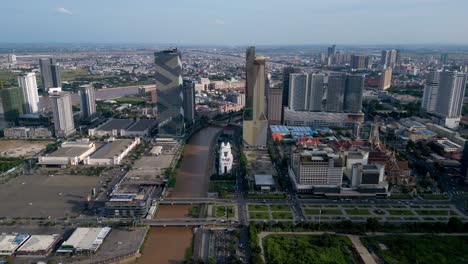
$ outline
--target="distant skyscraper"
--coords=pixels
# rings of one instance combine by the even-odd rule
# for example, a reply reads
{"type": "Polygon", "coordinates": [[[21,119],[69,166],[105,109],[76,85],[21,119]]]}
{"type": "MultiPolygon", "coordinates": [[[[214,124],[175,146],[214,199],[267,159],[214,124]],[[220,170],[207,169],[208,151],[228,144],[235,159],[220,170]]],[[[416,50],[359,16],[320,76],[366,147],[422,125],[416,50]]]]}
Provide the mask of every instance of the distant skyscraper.
{"type": "Polygon", "coordinates": [[[367,63],[367,59],[365,55],[351,55],[351,60],[350,65],[352,69],[363,69],[367,68],[366,61],[367,63]]]}
{"type": "Polygon", "coordinates": [[[393,68],[399,64],[400,58],[400,54],[399,50],[394,50],[383,50],[381,54],[381,64],[384,69],[387,68],[393,68]]]}
{"type": "Polygon", "coordinates": [[[290,75],[289,94],[289,108],[296,111],[302,111],[306,110],[306,93],[308,85],[307,81],[308,77],[307,74],[299,73],[294,73],[290,75]]]}
{"type": "Polygon", "coordinates": [[[448,53],[441,53],[441,63],[443,64],[447,64],[449,58],[448,53]]]}
{"type": "Polygon", "coordinates": [[[50,95],[51,104],[53,115],[55,134],[58,137],[67,137],[74,133],[75,131],[73,115],[71,97],[69,93],[62,92],[58,92],[50,95]]]}
{"type": "Polygon", "coordinates": [[[17,63],[17,59],[15,54],[8,54],[8,63],[15,64],[17,63]]]}
{"type": "Polygon", "coordinates": [[[331,57],[335,55],[336,53],[336,45],[332,45],[331,47],[328,47],[328,57],[331,57]]]}
{"type": "Polygon", "coordinates": [[[309,74],[308,77],[308,86],[306,100],[308,102],[307,109],[311,111],[321,111],[322,109],[323,90],[324,86],[324,75],[322,74],[309,74]]]}
{"type": "Polygon", "coordinates": [[[362,108],[362,100],[364,87],[364,83],[365,79],[363,75],[348,75],[346,78],[345,92],[344,97],[344,107],[343,105],[344,112],[351,113],[360,113],[362,108]]]}
{"type": "Polygon", "coordinates": [[[282,105],[281,109],[282,113],[282,121],[283,119],[284,114],[283,111],[283,107],[288,107],[289,105],[289,90],[290,78],[290,74],[294,73],[298,73],[299,71],[298,69],[291,67],[287,67],[283,68],[283,86],[282,93],[283,91],[282,100],[282,105]]]}
{"type": "Polygon", "coordinates": [[[444,125],[450,128],[457,128],[461,117],[466,84],[466,75],[461,73],[448,71],[443,71],[445,72],[440,72],[439,83],[439,92],[437,98],[436,109],[436,113],[444,118],[444,125]]]}
{"type": "Polygon", "coordinates": [[[195,121],[195,84],[190,80],[185,79],[183,82],[184,105],[184,117],[186,122],[189,123],[194,123],[195,121]]]}
{"type": "Polygon", "coordinates": [[[61,78],[59,65],[56,63],[55,59],[51,58],[42,58],[39,62],[40,66],[42,82],[45,89],[46,91],[50,88],[57,87],[61,87],[61,78]]]}
{"type": "Polygon", "coordinates": [[[28,114],[31,113],[35,113],[39,111],[39,100],[37,84],[35,73],[28,73],[17,77],[19,78],[18,79],[18,85],[21,87],[24,100],[24,113],[28,114]]]}
{"type": "Polygon", "coordinates": [[[380,90],[385,90],[391,87],[392,75],[392,70],[391,68],[387,68],[382,71],[380,76],[379,85],[380,90]]]}
{"type": "Polygon", "coordinates": [[[440,71],[435,70],[431,70],[426,77],[426,81],[424,89],[423,97],[421,106],[423,110],[430,113],[434,113],[436,109],[437,97],[438,96],[439,84],[440,71]]]}
{"type": "Polygon", "coordinates": [[[7,88],[0,89],[0,98],[2,102],[3,114],[5,121],[13,123],[17,122],[19,115],[22,115],[24,113],[23,108],[23,97],[21,89],[18,87],[13,87],[7,88]]]}
{"type": "Polygon", "coordinates": [[[250,146],[256,146],[265,147],[266,143],[268,122],[265,112],[265,57],[255,57],[255,48],[250,46],[247,50],[246,63],[246,105],[244,109],[243,134],[244,143],[250,146]]]}
{"type": "Polygon", "coordinates": [[[269,89],[268,98],[268,103],[269,101],[268,108],[268,120],[270,125],[277,125],[281,124],[282,101],[282,88],[280,87],[272,87],[269,89]]]}
{"type": "Polygon", "coordinates": [[[344,96],[346,80],[346,74],[331,74],[328,79],[327,100],[325,108],[326,112],[343,112],[344,96]]]}
{"type": "Polygon", "coordinates": [[[182,63],[180,55],[177,49],[172,49],[155,52],[156,79],[157,95],[157,102],[159,125],[159,134],[164,136],[177,137],[183,136],[185,132],[184,125],[183,93],[182,88],[183,81],[182,76],[182,63]]]}
{"type": "Polygon", "coordinates": [[[96,111],[96,106],[95,91],[92,85],[84,85],[80,87],[79,92],[80,102],[80,106],[81,114],[83,118],[87,119],[95,115],[96,111]]]}

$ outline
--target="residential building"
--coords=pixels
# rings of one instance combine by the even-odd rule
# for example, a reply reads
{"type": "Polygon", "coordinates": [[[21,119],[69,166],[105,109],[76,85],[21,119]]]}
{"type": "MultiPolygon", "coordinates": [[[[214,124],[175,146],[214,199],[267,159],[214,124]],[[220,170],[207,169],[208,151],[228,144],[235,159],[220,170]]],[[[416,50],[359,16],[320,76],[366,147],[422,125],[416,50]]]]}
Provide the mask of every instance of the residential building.
{"type": "Polygon", "coordinates": [[[53,87],[61,87],[61,81],[60,68],[55,59],[51,58],[41,58],[39,61],[40,66],[41,76],[44,88],[46,90],[53,87]]]}
{"type": "Polygon", "coordinates": [[[171,49],[155,52],[155,62],[157,94],[158,120],[159,118],[159,133],[161,136],[174,137],[182,137],[185,133],[184,129],[183,102],[184,104],[182,89],[183,82],[182,75],[182,63],[180,54],[177,49],[171,49]]]}
{"type": "Polygon", "coordinates": [[[390,68],[385,68],[381,73],[379,81],[379,86],[380,90],[386,90],[391,87],[392,75],[392,69],[390,68]]]}
{"type": "Polygon", "coordinates": [[[343,108],[344,112],[349,113],[360,113],[362,108],[362,100],[363,96],[364,86],[365,79],[363,75],[348,75],[346,79],[345,85],[344,102],[343,108]]]}
{"type": "MultiPolygon", "coordinates": [[[[283,75],[282,73],[283,80],[283,87],[282,106],[282,111],[283,111],[284,107],[288,107],[289,105],[289,96],[290,92],[289,91],[290,79],[290,75],[293,73],[298,73],[299,71],[299,69],[292,67],[287,67],[283,68],[283,75]]],[[[282,118],[283,120],[284,113],[282,112],[282,118]]]]}
{"type": "Polygon", "coordinates": [[[294,73],[290,75],[289,94],[289,108],[296,111],[302,111],[306,110],[306,96],[308,84],[308,75],[301,73],[294,73]]]}
{"type": "Polygon", "coordinates": [[[255,47],[251,47],[247,49],[246,64],[246,105],[244,109],[243,134],[243,139],[246,144],[250,146],[262,147],[266,147],[268,121],[264,112],[265,110],[265,57],[255,56],[255,47]]]}
{"type": "Polygon", "coordinates": [[[233,156],[231,152],[231,147],[229,142],[222,142],[220,146],[219,157],[219,168],[218,172],[220,175],[229,174],[230,174],[232,170],[233,160],[233,156]]]}
{"type": "Polygon", "coordinates": [[[18,87],[11,87],[7,88],[0,89],[0,98],[2,102],[3,115],[5,120],[10,123],[17,123],[19,116],[23,114],[23,99],[22,90],[18,87]]]}
{"type": "Polygon", "coordinates": [[[324,93],[324,77],[326,77],[322,74],[309,74],[308,77],[308,84],[306,100],[307,104],[307,110],[312,111],[322,111],[322,101],[324,93]]]}
{"type": "Polygon", "coordinates": [[[430,113],[434,113],[436,109],[437,97],[438,96],[439,84],[440,71],[436,70],[432,70],[427,74],[426,78],[424,90],[421,107],[425,111],[430,113]]]}
{"type": "Polygon", "coordinates": [[[17,62],[17,58],[15,54],[8,54],[7,59],[8,63],[12,64],[16,64],[17,62]]]}
{"type": "Polygon", "coordinates": [[[82,85],[84,86],[80,86],[79,92],[80,102],[80,107],[82,118],[87,119],[92,118],[96,113],[96,106],[95,91],[93,86],[91,85],[82,85]]]}
{"type": "Polygon", "coordinates": [[[328,79],[327,100],[325,110],[327,112],[343,112],[344,96],[345,92],[346,78],[346,74],[331,74],[328,79]]]}
{"type": "Polygon", "coordinates": [[[272,87],[269,89],[268,98],[268,103],[269,101],[268,108],[268,121],[270,125],[277,125],[281,124],[282,102],[282,98],[283,92],[281,87],[272,87]]]}
{"type": "Polygon", "coordinates": [[[55,132],[55,136],[60,137],[67,137],[75,132],[74,121],[72,107],[72,103],[70,94],[65,92],[61,92],[57,93],[50,94],[50,98],[53,115],[54,124],[55,132]]]}
{"type": "Polygon", "coordinates": [[[381,66],[384,68],[382,69],[390,68],[394,68],[399,64],[400,60],[400,54],[399,50],[394,49],[392,50],[383,50],[381,54],[381,66]]]}
{"type": "Polygon", "coordinates": [[[35,113],[39,111],[39,100],[37,84],[35,73],[26,73],[26,74],[18,76],[18,84],[22,91],[23,96],[24,108],[24,113],[28,114],[35,113]]]}
{"type": "Polygon", "coordinates": [[[352,69],[359,70],[368,68],[367,67],[367,57],[364,55],[356,55],[352,54],[351,57],[350,65],[352,69]]]}
{"type": "Polygon", "coordinates": [[[183,82],[183,95],[184,99],[183,103],[184,115],[185,121],[190,124],[193,124],[195,121],[195,87],[194,83],[190,80],[184,79],[183,82]]]}
{"type": "Polygon", "coordinates": [[[435,113],[439,115],[443,118],[443,122],[446,127],[451,128],[458,128],[461,117],[463,104],[463,100],[465,92],[466,84],[466,75],[461,73],[455,72],[445,71],[440,73],[439,86],[439,90],[445,92],[439,92],[437,98],[435,113]]]}

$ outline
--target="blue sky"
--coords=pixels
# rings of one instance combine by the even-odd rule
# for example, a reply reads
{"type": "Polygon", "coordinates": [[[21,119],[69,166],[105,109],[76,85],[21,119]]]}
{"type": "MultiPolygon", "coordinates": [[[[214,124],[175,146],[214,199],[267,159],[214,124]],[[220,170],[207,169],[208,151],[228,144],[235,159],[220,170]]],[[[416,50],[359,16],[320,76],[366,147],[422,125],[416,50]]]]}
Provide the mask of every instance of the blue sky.
{"type": "Polygon", "coordinates": [[[468,44],[468,0],[3,0],[1,4],[0,29],[0,43],[54,43],[81,42],[104,43],[164,43],[187,44],[225,44],[229,45],[266,44],[409,44],[417,43],[454,44],[468,44]]]}

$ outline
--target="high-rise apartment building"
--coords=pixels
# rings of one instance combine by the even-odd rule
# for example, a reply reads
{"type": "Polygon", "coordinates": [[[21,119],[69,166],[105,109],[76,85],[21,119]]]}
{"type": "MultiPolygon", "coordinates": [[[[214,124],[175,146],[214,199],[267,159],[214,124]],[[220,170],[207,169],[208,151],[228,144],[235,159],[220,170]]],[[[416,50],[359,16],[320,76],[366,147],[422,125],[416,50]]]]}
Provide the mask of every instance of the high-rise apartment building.
{"type": "Polygon", "coordinates": [[[306,95],[308,84],[308,78],[307,74],[299,73],[294,73],[290,75],[289,94],[289,108],[296,111],[302,111],[306,110],[306,95]]]}
{"type": "Polygon", "coordinates": [[[51,88],[61,87],[61,81],[60,68],[55,59],[51,58],[41,58],[39,62],[40,66],[41,76],[43,84],[45,90],[47,90],[51,88]]]}
{"type": "Polygon", "coordinates": [[[265,57],[255,56],[255,47],[250,47],[247,49],[246,60],[246,105],[244,109],[243,136],[244,143],[250,146],[263,147],[267,146],[266,145],[268,121],[264,112],[265,110],[265,57]]]}
{"type": "Polygon", "coordinates": [[[169,49],[171,50],[166,50],[155,52],[155,60],[157,96],[157,102],[159,125],[159,135],[173,137],[180,137],[185,134],[184,123],[183,94],[182,87],[183,83],[182,74],[182,63],[180,54],[177,49],[169,49]]]}
{"type": "Polygon", "coordinates": [[[7,56],[8,63],[12,64],[16,64],[17,62],[17,58],[15,54],[8,54],[8,58],[7,56]]]}
{"type": "Polygon", "coordinates": [[[351,55],[351,58],[350,65],[352,69],[363,69],[367,68],[367,57],[364,55],[351,55]]]}
{"type": "Polygon", "coordinates": [[[187,79],[183,80],[183,97],[184,102],[183,106],[184,110],[184,118],[187,123],[194,123],[195,121],[195,83],[190,80],[187,79]]]}
{"type": "Polygon", "coordinates": [[[381,73],[379,82],[379,86],[380,90],[385,90],[391,87],[392,75],[392,69],[390,68],[385,68],[381,73]]]}
{"type": "Polygon", "coordinates": [[[0,99],[2,103],[3,115],[6,122],[11,123],[17,123],[18,117],[24,113],[23,108],[23,97],[22,93],[21,88],[17,87],[12,87],[10,88],[4,88],[0,89],[0,99]]]}
{"type": "Polygon", "coordinates": [[[326,77],[322,74],[309,74],[308,77],[308,86],[306,100],[308,102],[307,106],[307,110],[312,111],[321,111],[322,109],[322,104],[324,84],[324,77],[326,77]]]}
{"type": "Polygon", "coordinates": [[[283,69],[283,90],[282,107],[287,107],[289,103],[289,95],[290,75],[294,73],[299,73],[299,69],[291,67],[287,67],[283,69]]]}
{"type": "Polygon", "coordinates": [[[282,102],[282,88],[280,87],[272,87],[269,89],[268,98],[268,121],[270,125],[277,125],[281,124],[282,102]]]}
{"type": "Polygon", "coordinates": [[[344,96],[346,80],[346,74],[331,74],[328,79],[327,100],[325,110],[327,112],[343,112],[344,96]]]}
{"type": "Polygon", "coordinates": [[[400,54],[399,50],[392,49],[394,50],[383,50],[381,54],[381,64],[384,69],[389,67],[393,69],[393,68],[399,64],[400,60],[400,54]]]}
{"type": "Polygon", "coordinates": [[[91,118],[92,117],[96,114],[96,106],[95,91],[93,86],[91,85],[82,85],[79,90],[80,106],[81,114],[82,118],[87,119],[91,118]]]}
{"type": "Polygon", "coordinates": [[[434,113],[436,109],[437,97],[438,96],[439,84],[440,71],[436,70],[432,70],[427,74],[422,101],[422,105],[421,106],[423,110],[430,113],[434,113]]]}
{"type": "Polygon", "coordinates": [[[75,131],[73,114],[71,97],[69,93],[61,92],[58,92],[50,94],[50,98],[53,115],[54,124],[55,132],[55,136],[60,137],[67,137],[74,133],[75,131]]]}
{"type": "Polygon", "coordinates": [[[362,108],[362,100],[363,96],[364,84],[365,79],[363,75],[348,75],[346,78],[345,87],[344,102],[343,111],[349,113],[360,113],[362,108]]]}
{"type": "Polygon", "coordinates": [[[28,73],[17,77],[19,78],[18,79],[18,84],[21,88],[23,96],[24,106],[24,113],[28,114],[31,113],[35,113],[39,111],[39,100],[37,84],[35,73],[28,73]]]}

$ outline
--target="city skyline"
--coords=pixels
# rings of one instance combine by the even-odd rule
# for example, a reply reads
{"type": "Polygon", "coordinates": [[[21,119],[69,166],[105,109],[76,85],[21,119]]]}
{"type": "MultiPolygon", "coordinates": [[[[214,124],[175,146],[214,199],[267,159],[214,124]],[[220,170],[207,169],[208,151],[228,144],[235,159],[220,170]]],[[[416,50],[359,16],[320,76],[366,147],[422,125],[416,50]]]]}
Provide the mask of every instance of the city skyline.
{"type": "Polygon", "coordinates": [[[286,5],[279,0],[248,3],[249,8],[245,8],[247,2],[221,3],[211,0],[193,2],[185,1],[175,5],[159,1],[140,0],[129,8],[128,2],[103,0],[98,2],[82,1],[78,2],[49,0],[34,2],[23,0],[3,3],[5,14],[0,20],[5,24],[13,20],[18,22],[12,27],[4,27],[0,31],[4,37],[3,43],[55,43],[72,42],[113,43],[155,43],[250,45],[288,44],[292,45],[317,44],[328,42],[350,44],[411,44],[436,43],[457,44],[468,43],[468,33],[464,23],[463,11],[468,8],[468,2],[457,0],[444,1],[438,0],[421,0],[384,2],[350,0],[315,1],[295,0],[286,5]],[[42,21],[47,30],[31,31],[29,26],[37,21],[42,21]],[[190,23],[171,19],[174,15],[192,18],[190,23]],[[244,30],[253,24],[264,29],[260,32],[244,30]],[[288,36],[287,42],[280,37],[279,32],[288,36]],[[312,30],[314,34],[303,34],[312,30]],[[437,36],[436,42],[432,36],[437,36]],[[279,17],[284,19],[271,19],[279,17]]]}

